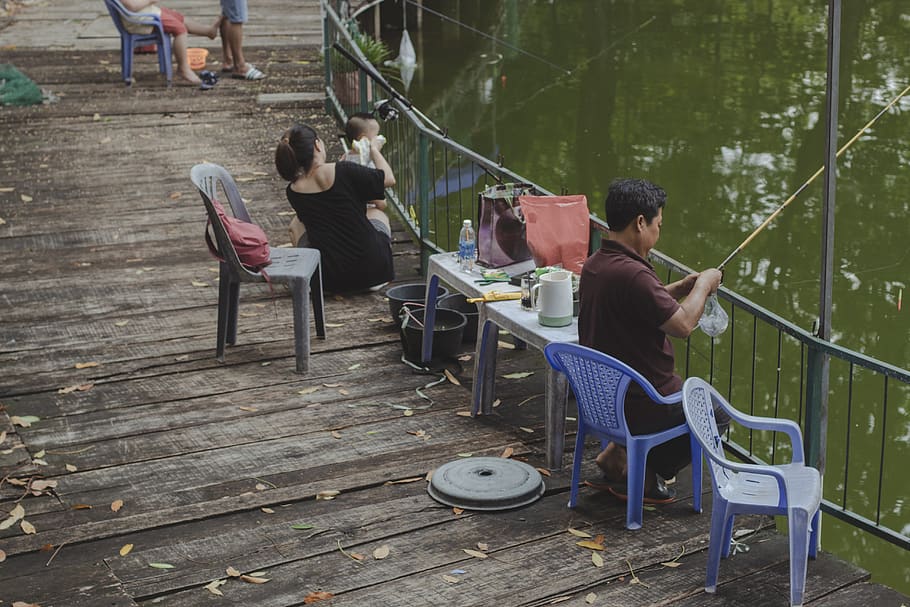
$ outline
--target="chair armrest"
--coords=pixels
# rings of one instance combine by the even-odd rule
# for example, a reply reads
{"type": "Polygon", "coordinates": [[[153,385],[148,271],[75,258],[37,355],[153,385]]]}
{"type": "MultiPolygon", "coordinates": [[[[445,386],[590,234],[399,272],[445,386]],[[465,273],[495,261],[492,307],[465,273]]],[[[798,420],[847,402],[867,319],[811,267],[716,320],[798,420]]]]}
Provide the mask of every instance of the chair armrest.
{"type": "Polygon", "coordinates": [[[799,426],[791,420],[756,416],[743,413],[732,407],[724,407],[724,411],[728,413],[732,419],[744,426],[752,429],[767,430],[784,433],[788,435],[791,441],[793,454],[792,463],[805,463],[801,431],[799,426]]]}
{"type": "Polygon", "coordinates": [[[659,404],[666,405],[682,403],[682,391],[679,391],[666,396],[664,396],[655,391],[651,393],[651,390],[646,389],[645,391],[652,400],[659,404]]]}
{"type": "Polygon", "coordinates": [[[703,448],[702,453],[711,460],[725,468],[737,472],[756,474],[769,476],[773,477],[777,481],[779,493],[779,500],[778,505],[781,507],[787,503],[789,498],[784,475],[782,471],[774,466],[740,463],[733,462],[724,458],[720,458],[708,449],[703,448]]]}

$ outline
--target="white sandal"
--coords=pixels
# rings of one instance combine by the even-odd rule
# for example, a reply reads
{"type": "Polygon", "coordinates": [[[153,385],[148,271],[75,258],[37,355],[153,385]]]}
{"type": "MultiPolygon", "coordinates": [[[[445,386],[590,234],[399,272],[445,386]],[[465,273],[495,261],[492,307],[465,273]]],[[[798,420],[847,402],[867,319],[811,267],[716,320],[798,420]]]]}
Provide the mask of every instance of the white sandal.
{"type": "Polygon", "coordinates": [[[251,64],[246,64],[248,65],[248,69],[245,74],[233,73],[232,77],[236,79],[241,79],[251,81],[255,81],[263,79],[267,76],[264,73],[251,64]]]}

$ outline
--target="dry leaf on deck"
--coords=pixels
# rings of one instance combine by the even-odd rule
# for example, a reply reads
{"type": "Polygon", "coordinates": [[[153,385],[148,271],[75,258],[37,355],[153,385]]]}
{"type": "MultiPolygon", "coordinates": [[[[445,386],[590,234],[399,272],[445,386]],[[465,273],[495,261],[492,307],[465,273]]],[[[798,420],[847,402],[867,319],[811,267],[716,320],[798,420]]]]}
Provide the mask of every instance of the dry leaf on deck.
{"type": "MultiPolygon", "coordinates": [[[[45,457],[46,453],[47,452],[43,449],[34,454],[33,458],[36,459],[40,459],[45,457]]],[[[34,488],[34,483],[32,484],[33,488],[34,488]]],[[[37,481],[35,482],[39,482],[41,481],[37,481]]]]}
{"type": "Polygon", "coordinates": [[[227,580],[215,580],[204,586],[205,589],[209,591],[209,592],[218,596],[224,596],[222,592],[219,590],[219,586],[224,585],[227,580]]]}
{"type": "Polygon", "coordinates": [[[447,378],[449,382],[455,385],[461,385],[460,381],[447,369],[445,369],[444,372],[445,377],[447,378]]]}
{"type": "Polygon", "coordinates": [[[341,492],[337,490],[325,490],[317,493],[315,498],[318,500],[329,500],[334,499],[341,492]]]}
{"type": "Polygon", "coordinates": [[[291,528],[297,530],[309,530],[314,528],[314,524],[304,523],[300,523],[292,525],[291,524],[291,528]]]}
{"type": "Polygon", "coordinates": [[[594,537],[590,534],[570,527],[567,530],[569,533],[577,537],[584,538],[590,538],[594,537]]]}
{"type": "Polygon", "coordinates": [[[372,554],[373,558],[377,560],[382,560],[389,556],[390,552],[390,547],[387,545],[382,545],[374,550],[372,554]]]}
{"type": "Polygon", "coordinates": [[[497,343],[498,347],[504,349],[508,349],[513,350],[515,349],[515,345],[511,343],[500,340],[497,343]]]}
{"type": "Polygon", "coordinates": [[[73,510],[92,509],[93,507],[92,505],[84,504],[75,504],[70,508],[73,510]]]}
{"type": "Polygon", "coordinates": [[[591,556],[593,565],[598,568],[602,568],[604,565],[604,561],[602,556],[597,552],[592,552],[591,556]]]}
{"type": "Polygon", "coordinates": [[[599,534],[595,536],[593,540],[595,543],[603,545],[605,541],[605,535],[601,534],[599,534]]]}
{"type": "Polygon", "coordinates": [[[198,281],[193,281],[191,282],[192,286],[202,288],[210,286],[208,285],[210,284],[204,282],[198,281]]]}
{"type": "Polygon", "coordinates": [[[527,433],[532,433],[536,432],[532,429],[527,427],[520,426],[519,429],[527,433]]]}
{"type": "Polygon", "coordinates": [[[596,601],[597,597],[596,593],[591,592],[585,596],[585,602],[588,604],[592,604],[596,601]]]}
{"type": "Polygon", "coordinates": [[[174,565],[167,563],[149,563],[149,567],[159,569],[174,569],[175,567],[174,565]]]}
{"type": "Polygon", "coordinates": [[[175,200],[181,198],[183,194],[179,191],[175,191],[170,193],[168,197],[172,200],[175,200]]]}
{"type": "Polygon", "coordinates": [[[493,407],[495,408],[501,405],[501,399],[497,399],[493,401],[492,406],[493,407]]]}
{"type": "Polygon", "coordinates": [[[414,415],[414,413],[413,409],[405,409],[403,412],[403,416],[407,416],[409,417],[414,415]]]}
{"type": "Polygon", "coordinates": [[[309,593],[304,599],[304,604],[311,604],[320,601],[332,598],[334,594],[328,592],[322,591],[317,591],[309,593]]]}
{"type": "Polygon", "coordinates": [[[76,391],[85,391],[89,390],[93,387],[93,383],[74,385],[58,389],[58,394],[67,394],[76,391]]]}
{"type": "Polygon", "coordinates": [[[357,364],[352,365],[347,369],[350,371],[356,370],[362,366],[361,363],[357,363],[357,364]]]}
{"type": "Polygon", "coordinates": [[[113,324],[118,327],[123,327],[127,325],[131,321],[127,320],[120,320],[122,321],[117,321],[113,324]]]}
{"type": "Polygon", "coordinates": [[[36,603],[27,603],[23,601],[15,601],[12,603],[12,607],[40,607],[40,605],[36,603]]]}
{"type": "Polygon", "coordinates": [[[300,395],[304,395],[313,393],[317,391],[322,387],[319,386],[313,386],[301,390],[297,392],[300,395]]]}
{"type": "Polygon", "coordinates": [[[82,369],[95,367],[99,366],[99,362],[86,362],[84,363],[75,363],[75,365],[74,365],[76,369],[82,369]]]}
{"type": "Polygon", "coordinates": [[[488,558],[488,555],[484,553],[477,550],[469,549],[462,549],[464,553],[465,553],[472,557],[480,559],[484,559],[488,558]]]}
{"type": "Polygon", "coordinates": [[[663,562],[660,564],[666,567],[673,568],[674,568],[678,567],[682,565],[682,563],[675,561],[672,561],[668,562],[663,562]]]}
{"type": "Polygon", "coordinates": [[[54,550],[54,546],[52,544],[48,543],[41,546],[39,550],[43,552],[49,552],[54,550]]]}
{"type": "Polygon", "coordinates": [[[274,510],[270,508],[266,507],[259,508],[263,513],[272,514],[274,513],[274,510]]]}
{"type": "Polygon", "coordinates": [[[458,357],[456,359],[462,362],[467,362],[471,360],[473,356],[469,354],[465,354],[458,357]]]}
{"type": "Polygon", "coordinates": [[[603,544],[594,541],[588,540],[584,540],[582,541],[576,542],[576,545],[593,550],[603,551],[605,548],[603,544]]]}
{"type": "Polygon", "coordinates": [[[27,415],[25,416],[12,416],[9,418],[12,425],[26,428],[31,427],[31,424],[41,420],[36,416],[27,415]]]}
{"type": "Polygon", "coordinates": [[[0,550],[0,562],[3,562],[6,558],[6,553],[2,550],[0,550]]]}
{"type": "Polygon", "coordinates": [[[515,372],[517,373],[512,373],[501,376],[507,379],[520,379],[528,377],[534,374],[534,372],[515,372]]]}
{"type": "Polygon", "coordinates": [[[358,561],[362,561],[366,559],[366,555],[361,554],[359,553],[351,552],[349,553],[348,553],[350,557],[358,561]]]}
{"type": "Polygon", "coordinates": [[[226,574],[231,577],[239,577],[241,576],[241,572],[231,566],[230,566],[226,568],[226,574]]]}
{"type": "Polygon", "coordinates": [[[448,575],[443,575],[442,578],[445,581],[452,584],[459,583],[460,579],[454,576],[448,575]]]}
{"type": "Polygon", "coordinates": [[[478,542],[476,545],[478,549],[485,552],[489,550],[489,547],[487,543],[482,542],[478,542]]]}
{"type": "Polygon", "coordinates": [[[322,385],[328,388],[338,388],[342,386],[342,384],[340,383],[325,383],[322,385]]]}
{"type": "Polygon", "coordinates": [[[23,202],[30,202],[34,199],[32,197],[21,193],[20,198],[22,201],[23,202]]]}
{"type": "Polygon", "coordinates": [[[552,476],[550,470],[544,468],[538,467],[536,468],[535,468],[540,474],[544,476],[548,477],[552,476]]]}
{"type": "Polygon", "coordinates": [[[350,394],[350,393],[348,390],[344,389],[339,389],[338,392],[340,394],[346,396],[350,394]]]}
{"type": "Polygon", "coordinates": [[[32,458],[32,463],[36,465],[47,466],[48,462],[43,459],[39,458],[32,458]]]}
{"type": "Polygon", "coordinates": [[[271,580],[267,578],[248,575],[241,575],[239,579],[245,582],[255,584],[262,584],[266,583],[271,580]]]}
{"type": "Polygon", "coordinates": [[[119,551],[120,556],[125,556],[130,553],[134,546],[132,543],[128,543],[121,547],[119,551]]]}
{"type": "Polygon", "coordinates": [[[36,534],[36,528],[31,523],[24,519],[20,523],[20,527],[22,531],[26,534],[36,534]]]}
{"type": "MultiPolygon", "coordinates": [[[[43,491],[49,488],[56,488],[58,484],[56,480],[35,480],[30,484],[30,489],[34,491],[43,491]]],[[[35,457],[40,457],[37,453],[35,457]]],[[[41,453],[43,454],[43,450],[41,453]]]]}
{"type": "Polygon", "coordinates": [[[508,447],[504,449],[504,451],[500,454],[500,458],[504,458],[508,459],[509,458],[513,455],[514,451],[513,447],[508,447]]]}
{"type": "Polygon", "coordinates": [[[344,326],[344,323],[325,323],[324,327],[331,328],[339,328],[344,326]]]}
{"type": "Polygon", "coordinates": [[[0,444],[1,444],[5,441],[7,434],[7,432],[5,431],[0,431],[0,444]]]}
{"type": "Polygon", "coordinates": [[[384,482],[384,485],[389,485],[404,484],[416,482],[424,480],[424,477],[412,477],[408,478],[384,482]]]}
{"type": "Polygon", "coordinates": [[[258,409],[254,407],[246,406],[239,406],[238,409],[248,412],[254,412],[258,411],[258,409]]]}
{"type": "Polygon", "coordinates": [[[465,512],[466,511],[462,508],[457,507],[453,507],[452,510],[455,515],[459,515],[465,512]]]}
{"type": "Polygon", "coordinates": [[[117,512],[122,508],[124,504],[123,500],[119,499],[118,499],[111,503],[110,508],[113,512],[117,512]]]}
{"type": "Polygon", "coordinates": [[[68,472],[76,472],[78,469],[75,465],[71,464],[67,464],[66,463],[65,468],[68,472]]]}
{"type": "Polygon", "coordinates": [[[257,483],[254,488],[259,491],[263,491],[269,488],[268,487],[268,486],[262,483],[257,483]]]}
{"type": "Polygon", "coordinates": [[[341,439],[342,437],[341,433],[337,431],[332,431],[331,434],[332,437],[336,439],[341,439]]]}
{"type": "Polygon", "coordinates": [[[17,504],[9,513],[9,518],[8,520],[12,519],[12,522],[3,529],[10,526],[15,522],[24,518],[25,516],[25,509],[21,504],[17,504]]]}
{"type": "Polygon", "coordinates": [[[454,413],[458,416],[465,417],[471,417],[471,411],[467,410],[462,410],[464,411],[457,411],[454,413]]]}

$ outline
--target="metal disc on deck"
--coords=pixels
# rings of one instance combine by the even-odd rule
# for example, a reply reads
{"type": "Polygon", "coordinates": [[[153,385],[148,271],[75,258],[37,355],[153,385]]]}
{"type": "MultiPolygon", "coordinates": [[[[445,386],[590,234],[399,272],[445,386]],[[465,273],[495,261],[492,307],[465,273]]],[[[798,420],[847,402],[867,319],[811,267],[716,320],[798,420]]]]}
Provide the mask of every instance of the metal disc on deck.
{"type": "Polygon", "coordinates": [[[514,508],[529,504],[540,498],[545,490],[545,485],[539,472],[528,464],[514,460],[492,457],[464,458],[447,463],[436,469],[428,486],[428,493],[436,500],[448,506],[480,511],[493,511],[514,508]]]}

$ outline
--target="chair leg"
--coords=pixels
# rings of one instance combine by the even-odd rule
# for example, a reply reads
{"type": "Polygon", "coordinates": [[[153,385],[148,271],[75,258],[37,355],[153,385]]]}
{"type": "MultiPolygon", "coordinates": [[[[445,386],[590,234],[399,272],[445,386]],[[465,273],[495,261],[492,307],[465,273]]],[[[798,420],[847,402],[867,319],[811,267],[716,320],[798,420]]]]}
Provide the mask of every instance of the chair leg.
{"type": "Polygon", "coordinates": [[[812,519],[811,526],[811,531],[809,540],[808,557],[814,560],[817,556],[818,543],[820,528],[819,529],[820,522],[820,510],[816,510],[815,514],[812,519]]]}
{"type": "Polygon", "coordinates": [[[690,447],[692,456],[691,460],[692,472],[693,508],[695,512],[702,513],[702,477],[703,469],[702,452],[701,447],[697,440],[690,433],[690,447]]]}
{"type": "Polygon", "coordinates": [[[239,292],[240,286],[239,282],[232,282],[228,297],[229,304],[228,309],[226,343],[231,345],[235,345],[237,340],[237,327],[239,311],[239,292]]]}
{"type": "Polygon", "coordinates": [[[626,528],[630,530],[640,529],[642,525],[643,512],[644,477],[646,473],[646,467],[647,451],[640,448],[635,441],[629,441],[627,447],[627,507],[626,528]]]}
{"type": "Polygon", "coordinates": [[[570,490],[570,498],[568,504],[568,508],[576,508],[578,492],[580,480],[580,473],[581,463],[584,455],[585,430],[581,421],[579,425],[577,432],[574,452],[573,457],[573,463],[570,490]]]}
{"type": "Polygon", "coordinates": [[[733,530],[735,515],[729,514],[727,518],[726,526],[724,530],[724,534],[723,541],[721,545],[723,550],[722,553],[722,558],[729,558],[731,554],[733,534],[733,530]]]}
{"type": "Polygon", "coordinates": [[[791,509],[788,513],[789,546],[790,562],[790,606],[801,606],[803,602],[807,565],[810,532],[809,528],[810,518],[807,511],[800,509],[791,509]]]}
{"type": "Polygon", "coordinates": [[[227,342],[229,309],[230,305],[231,282],[226,272],[221,272],[219,283],[218,296],[217,340],[216,343],[216,359],[220,362],[224,362],[225,346],[227,342]]]}
{"type": "Polygon", "coordinates": [[[121,59],[122,77],[128,87],[132,84],[132,80],[131,76],[132,72],[132,63],[134,47],[131,36],[121,36],[121,59]]]}
{"type": "Polygon", "coordinates": [[[324,307],[324,296],[322,287],[321,270],[321,264],[317,264],[316,269],[310,279],[310,291],[313,313],[315,318],[316,336],[325,340],[326,334],[324,307]]]}
{"type": "Polygon", "coordinates": [[[309,330],[309,283],[307,279],[294,279],[290,284],[293,303],[293,317],[296,365],[296,372],[302,374],[308,371],[310,349],[309,330]]]}
{"type": "Polygon", "coordinates": [[[709,593],[714,593],[716,589],[721,557],[724,551],[724,543],[728,521],[727,504],[718,497],[715,490],[715,499],[712,508],[711,523],[707,564],[705,590],[709,593]]]}
{"type": "Polygon", "coordinates": [[[546,465],[551,470],[558,470],[562,468],[565,437],[567,394],[568,385],[566,375],[548,366],[546,382],[545,412],[546,440],[546,465]]]}
{"type": "Polygon", "coordinates": [[[474,401],[472,407],[472,416],[481,413],[487,415],[492,414],[492,403],[494,399],[495,389],[496,350],[498,346],[497,340],[498,334],[498,328],[493,322],[483,319],[479,319],[482,323],[481,338],[477,346],[476,355],[474,386],[474,401]]]}

